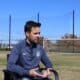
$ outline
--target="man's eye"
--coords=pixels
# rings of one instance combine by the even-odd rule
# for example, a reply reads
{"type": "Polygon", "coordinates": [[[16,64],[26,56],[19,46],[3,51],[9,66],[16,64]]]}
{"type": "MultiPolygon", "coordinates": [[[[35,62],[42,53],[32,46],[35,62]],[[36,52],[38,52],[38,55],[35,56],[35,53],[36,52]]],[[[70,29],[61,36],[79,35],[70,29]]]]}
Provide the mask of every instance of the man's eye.
{"type": "Polygon", "coordinates": [[[34,33],[35,35],[40,34],[40,32],[38,33],[34,33]]]}

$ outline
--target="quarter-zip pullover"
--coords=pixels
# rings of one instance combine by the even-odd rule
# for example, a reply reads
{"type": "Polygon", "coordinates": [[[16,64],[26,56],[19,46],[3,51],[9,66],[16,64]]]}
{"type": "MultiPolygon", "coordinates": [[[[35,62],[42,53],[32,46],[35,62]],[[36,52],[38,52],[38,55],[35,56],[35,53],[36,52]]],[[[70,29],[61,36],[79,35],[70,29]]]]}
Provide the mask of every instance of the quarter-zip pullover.
{"type": "Polygon", "coordinates": [[[39,65],[41,61],[45,66],[47,68],[52,68],[52,64],[47,55],[45,51],[42,46],[38,44],[36,45],[30,45],[25,41],[27,40],[24,40],[15,45],[10,54],[9,59],[8,57],[8,62],[7,69],[12,72],[16,73],[21,76],[28,76],[29,74],[29,70],[35,68],[37,68],[39,65]]]}

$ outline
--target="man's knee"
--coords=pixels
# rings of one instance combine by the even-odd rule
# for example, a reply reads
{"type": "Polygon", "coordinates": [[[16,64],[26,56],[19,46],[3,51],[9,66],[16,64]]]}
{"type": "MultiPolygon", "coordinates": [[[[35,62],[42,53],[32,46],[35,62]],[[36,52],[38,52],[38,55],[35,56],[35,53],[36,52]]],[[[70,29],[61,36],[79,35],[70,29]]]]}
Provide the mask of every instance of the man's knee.
{"type": "Polygon", "coordinates": [[[51,80],[48,78],[43,78],[45,79],[41,79],[44,80],[51,80]]]}
{"type": "Polygon", "coordinates": [[[20,80],[32,80],[29,78],[25,77],[20,80]]]}
{"type": "Polygon", "coordinates": [[[25,77],[20,80],[51,80],[48,78],[32,78],[34,79],[30,78],[32,79],[25,77]]]}

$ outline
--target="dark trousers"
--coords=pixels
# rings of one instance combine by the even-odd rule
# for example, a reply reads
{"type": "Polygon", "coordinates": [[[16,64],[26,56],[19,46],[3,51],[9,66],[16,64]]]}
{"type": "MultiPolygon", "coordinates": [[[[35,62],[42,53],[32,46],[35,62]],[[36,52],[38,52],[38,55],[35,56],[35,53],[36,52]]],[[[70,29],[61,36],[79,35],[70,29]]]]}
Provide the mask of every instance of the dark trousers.
{"type": "Polygon", "coordinates": [[[21,79],[22,80],[51,80],[48,78],[32,78],[28,77],[30,78],[26,77],[21,79]]]}

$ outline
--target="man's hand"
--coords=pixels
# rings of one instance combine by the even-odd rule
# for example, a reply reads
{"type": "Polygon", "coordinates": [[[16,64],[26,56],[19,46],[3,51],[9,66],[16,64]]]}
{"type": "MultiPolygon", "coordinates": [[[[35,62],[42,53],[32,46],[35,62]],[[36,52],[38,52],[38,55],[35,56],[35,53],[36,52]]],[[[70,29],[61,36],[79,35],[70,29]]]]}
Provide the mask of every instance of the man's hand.
{"type": "Polygon", "coordinates": [[[50,74],[51,76],[51,71],[49,71],[53,68],[48,68],[48,69],[43,71],[42,79],[43,78],[47,78],[50,74]]]}
{"type": "Polygon", "coordinates": [[[36,76],[41,77],[43,76],[35,71],[39,69],[37,68],[33,69],[32,68],[29,72],[29,75],[32,77],[38,77],[36,76]]]}
{"type": "Polygon", "coordinates": [[[41,78],[47,78],[48,76],[48,71],[46,70],[44,70],[42,75],[41,78]]]}
{"type": "Polygon", "coordinates": [[[35,69],[31,69],[29,72],[29,75],[32,77],[37,77],[46,78],[51,74],[50,69],[49,67],[48,69],[43,71],[42,74],[41,74],[35,71],[39,69],[37,68],[35,69]]]}
{"type": "Polygon", "coordinates": [[[51,71],[49,71],[53,69],[52,68],[48,68],[47,70],[48,76],[51,75],[51,71]]]}

